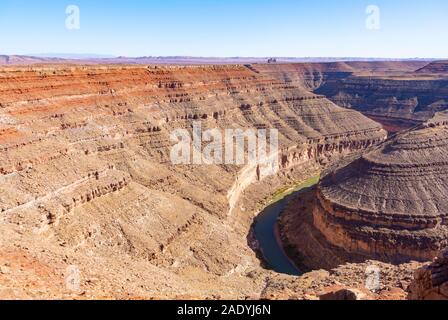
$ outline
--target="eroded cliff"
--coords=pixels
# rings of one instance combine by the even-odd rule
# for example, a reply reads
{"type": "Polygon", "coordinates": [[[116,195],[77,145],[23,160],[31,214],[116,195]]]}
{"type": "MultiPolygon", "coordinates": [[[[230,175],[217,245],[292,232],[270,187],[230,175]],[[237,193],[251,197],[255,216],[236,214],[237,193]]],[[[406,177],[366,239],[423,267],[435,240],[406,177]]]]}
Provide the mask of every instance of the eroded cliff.
{"type": "Polygon", "coordinates": [[[0,276],[2,287],[0,296],[10,298],[36,297],[137,298],[234,298],[259,297],[270,273],[264,270],[246,240],[256,207],[280,186],[307,178],[327,163],[353,152],[363,150],[384,140],[386,135],[379,125],[354,111],[340,108],[328,100],[289,83],[260,74],[244,66],[147,67],[143,66],[66,66],[7,67],[0,71],[0,232],[0,255],[5,274],[0,276]],[[176,129],[190,129],[197,120],[205,128],[274,128],[279,130],[279,174],[260,182],[255,167],[224,165],[171,165],[169,154],[173,144],[169,135],[176,129]],[[67,287],[67,270],[77,270],[80,277],[79,293],[67,287]]]}
{"type": "Polygon", "coordinates": [[[438,255],[431,264],[425,266],[415,272],[414,279],[410,285],[408,299],[413,300],[448,300],[448,251],[445,250],[438,255]]]}
{"type": "Polygon", "coordinates": [[[415,260],[420,261],[429,261],[448,245],[447,213],[448,207],[446,196],[448,184],[446,156],[448,152],[448,118],[446,113],[441,113],[417,129],[400,134],[381,146],[345,167],[328,174],[310,194],[291,204],[282,221],[283,237],[289,248],[299,261],[312,268],[321,267],[329,268],[347,262],[359,262],[368,259],[374,259],[396,264],[415,260]],[[316,255],[313,251],[321,252],[316,255]]]}
{"type": "Polygon", "coordinates": [[[401,62],[385,61],[383,62],[358,62],[302,64],[257,65],[253,66],[261,73],[299,85],[327,98],[340,106],[357,110],[380,123],[389,131],[393,133],[412,127],[430,119],[437,112],[448,109],[448,78],[445,61],[428,63],[423,61],[405,61],[401,62]]]}

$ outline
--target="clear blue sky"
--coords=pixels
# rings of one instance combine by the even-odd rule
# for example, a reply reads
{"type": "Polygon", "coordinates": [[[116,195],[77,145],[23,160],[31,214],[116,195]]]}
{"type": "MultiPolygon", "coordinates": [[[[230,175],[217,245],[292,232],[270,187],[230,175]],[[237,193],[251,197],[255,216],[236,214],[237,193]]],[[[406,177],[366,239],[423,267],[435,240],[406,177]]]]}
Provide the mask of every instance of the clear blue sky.
{"type": "Polygon", "coordinates": [[[220,0],[39,0],[0,0],[0,53],[8,54],[55,53],[90,53],[135,56],[149,55],[236,56],[347,57],[423,57],[448,58],[448,0],[220,0]],[[70,30],[65,29],[66,7],[72,4],[78,5],[81,13],[81,30],[70,30]],[[366,8],[372,4],[381,8],[381,29],[373,31],[365,28],[366,8]]]}

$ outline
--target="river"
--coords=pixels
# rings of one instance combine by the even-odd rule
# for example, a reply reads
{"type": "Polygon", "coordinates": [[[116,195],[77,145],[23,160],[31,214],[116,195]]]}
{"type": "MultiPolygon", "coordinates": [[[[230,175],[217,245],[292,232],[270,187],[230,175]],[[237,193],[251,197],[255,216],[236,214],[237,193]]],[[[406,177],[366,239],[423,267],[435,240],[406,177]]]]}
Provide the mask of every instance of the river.
{"type": "Polygon", "coordinates": [[[271,269],[279,273],[291,275],[301,275],[300,271],[288,257],[285,252],[276,233],[277,227],[277,221],[281,213],[291,199],[299,194],[304,190],[314,185],[319,181],[319,177],[314,177],[295,187],[282,192],[273,199],[270,205],[269,205],[257,216],[254,228],[255,236],[258,241],[265,261],[271,269]]]}

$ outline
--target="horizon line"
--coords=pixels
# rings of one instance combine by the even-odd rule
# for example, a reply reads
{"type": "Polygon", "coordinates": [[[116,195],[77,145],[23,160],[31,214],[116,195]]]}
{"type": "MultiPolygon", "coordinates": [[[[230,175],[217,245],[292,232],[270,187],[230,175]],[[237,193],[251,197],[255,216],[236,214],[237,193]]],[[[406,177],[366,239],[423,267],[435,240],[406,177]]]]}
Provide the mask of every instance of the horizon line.
{"type": "Polygon", "coordinates": [[[301,59],[305,60],[314,59],[325,59],[332,60],[341,59],[346,60],[350,59],[373,60],[447,60],[448,57],[421,57],[417,56],[411,57],[403,57],[359,56],[212,56],[190,55],[144,55],[134,56],[118,55],[95,53],[47,53],[25,54],[20,53],[8,54],[0,53],[0,56],[7,57],[20,57],[56,59],[74,60],[91,59],[99,59],[97,60],[107,59],[183,59],[254,59],[258,60],[265,59],[301,59]]]}

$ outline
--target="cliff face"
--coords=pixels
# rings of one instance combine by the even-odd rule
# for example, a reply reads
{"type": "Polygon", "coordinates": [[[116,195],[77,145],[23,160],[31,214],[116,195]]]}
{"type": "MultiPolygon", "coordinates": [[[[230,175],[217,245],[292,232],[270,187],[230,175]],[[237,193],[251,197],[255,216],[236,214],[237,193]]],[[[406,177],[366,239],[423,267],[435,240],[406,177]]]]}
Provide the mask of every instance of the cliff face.
{"type": "Polygon", "coordinates": [[[353,62],[339,63],[266,65],[254,66],[258,71],[269,76],[291,82],[304,87],[326,97],[338,105],[359,111],[383,125],[389,131],[394,133],[414,126],[431,118],[438,112],[448,109],[448,77],[446,71],[446,62],[441,61],[428,64],[424,62],[353,62]]]}
{"type": "MultiPolygon", "coordinates": [[[[362,259],[362,257],[395,263],[400,263],[414,260],[425,261],[431,260],[441,250],[448,246],[448,231],[447,222],[448,202],[445,195],[448,191],[448,164],[445,159],[448,152],[448,117],[444,114],[438,114],[435,118],[415,130],[401,134],[347,166],[330,174],[323,179],[306,207],[312,211],[312,220],[307,222],[312,225],[307,232],[314,238],[322,240],[316,242],[316,246],[325,242],[334,247],[331,254],[339,257],[341,261],[362,259]],[[314,227],[318,232],[310,231],[314,227]]],[[[291,244],[293,236],[285,235],[291,244]]],[[[311,264],[315,267],[316,259],[312,258],[311,264]]],[[[287,233],[293,232],[288,228],[287,233]]]]}
{"type": "Polygon", "coordinates": [[[284,64],[256,64],[251,67],[260,73],[268,75],[273,78],[298,84],[312,91],[317,90],[328,82],[339,82],[352,76],[361,75],[365,75],[407,73],[413,73],[414,71],[427,65],[427,63],[422,61],[388,61],[366,62],[349,62],[308,63],[284,64]]]}
{"type": "Polygon", "coordinates": [[[413,121],[424,121],[429,119],[437,112],[448,109],[448,80],[444,79],[407,79],[398,77],[394,78],[353,77],[339,81],[328,81],[315,92],[324,95],[329,98],[338,105],[355,109],[368,115],[392,119],[413,121]]]}
{"type": "Polygon", "coordinates": [[[327,163],[355,151],[359,151],[383,141],[386,135],[379,125],[356,112],[338,107],[328,100],[292,84],[260,74],[242,66],[153,67],[131,66],[47,66],[3,68],[0,72],[0,218],[0,257],[11,266],[22,264],[30,268],[9,268],[7,279],[0,276],[7,289],[0,294],[6,297],[62,297],[80,293],[67,291],[65,284],[67,267],[75,266],[81,275],[81,291],[87,297],[216,297],[239,298],[259,295],[265,278],[264,272],[246,240],[256,205],[283,183],[306,178],[327,163]],[[195,121],[200,121],[204,129],[261,128],[277,128],[280,136],[279,175],[260,182],[256,167],[221,165],[195,166],[191,165],[175,166],[170,163],[171,132],[181,127],[190,130],[195,121]]]}
{"type": "Polygon", "coordinates": [[[424,74],[448,74],[448,61],[436,61],[431,63],[424,67],[417,70],[417,73],[424,74]]]}
{"type": "Polygon", "coordinates": [[[410,284],[408,299],[413,300],[448,300],[448,251],[445,250],[439,254],[432,264],[426,266],[420,269],[415,272],[414,281],[410,284]]]}

